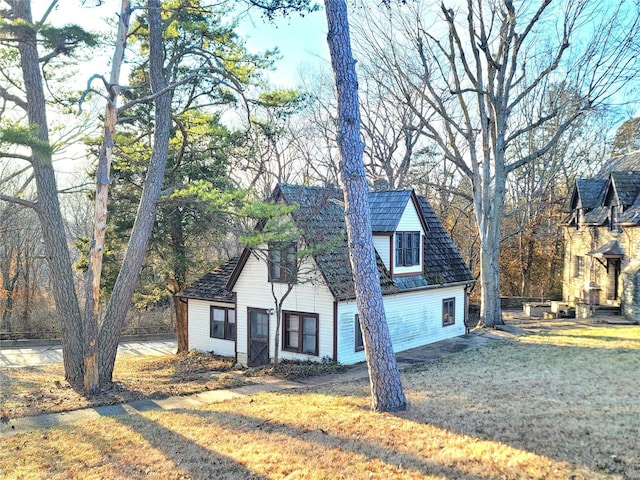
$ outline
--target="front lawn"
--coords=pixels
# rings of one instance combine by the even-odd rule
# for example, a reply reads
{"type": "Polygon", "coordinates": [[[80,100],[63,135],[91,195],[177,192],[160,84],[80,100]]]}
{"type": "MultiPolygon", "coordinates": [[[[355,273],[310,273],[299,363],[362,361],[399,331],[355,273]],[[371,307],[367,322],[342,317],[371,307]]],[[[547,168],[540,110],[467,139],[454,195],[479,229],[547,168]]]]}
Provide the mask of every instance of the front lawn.
{"type": "Polygon", "coordinates": [[[640,327],[592,326],[523,337],[444,358],[402,373],[410,408],[401,414],[376,414],[369,411],[368,385],[365,381],[279,393],[265,393],[205,407],[160,412],[152,411],[73,424],[1,439],[0,472],[10,478],[114,478],[205,479],[286,478],[337,479],[404,478],[437,479],[640,479],[640,327]]]}

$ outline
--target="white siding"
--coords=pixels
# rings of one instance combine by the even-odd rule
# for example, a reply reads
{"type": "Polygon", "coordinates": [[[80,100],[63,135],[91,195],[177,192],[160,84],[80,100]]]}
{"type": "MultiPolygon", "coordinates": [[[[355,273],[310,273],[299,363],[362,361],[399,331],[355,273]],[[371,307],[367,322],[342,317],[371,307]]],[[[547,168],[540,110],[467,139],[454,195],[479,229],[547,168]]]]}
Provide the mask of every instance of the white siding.
{"type": "MultiPolygon", "coordinates": [[[[282,350],[282,325],[280,326],[279,359],[287,359],[318,360],[325,356],[333,357],[333,297],[320,276],[310,279],[307,275],[301,274],[301,282],[295,286],[283,303],[282,310],[319,314],[318,327],[319,334],[318,343],[318,357],[290,352],[282,350]]],[[[263,260],[251,255],[248,260],[236,283],[234,288],[237,298],[237,339],[238,361],[247,364],[248,337],[248,308],[263,309],[268,310],[275,307],[274,300],[271,289],[271,283],[268,282],[267,263],[263,260]]],[[[270,316],[269,328],[270,338],[269,352],[270,358],[274,357],[276,325],[276,314],[270,316]]],[[[287,288],[287,284],[273,283],[277,298],[281,298],[287,288]]],[[[310,259],[310,265],[303,266],[299,271],[304,272],[318,271],[310,259]]]]}
{"type": "MultiPolygon", "coordinates": [[[[408,201],[398,225],[396,231],[401,232],[412,232],[419,231],[421,235],[421,243],[425,233],[417,211],[412,201],[408,201]]],[[[394,263],[393,275],[398,275],[415,273],[418,274],[422,273],[423,255],[423,250],[420,246],[420,261],[417,265],[405,267],[395,265],[395,234],[393,240],[393,250],[391,256],[392,260],[394,263]]]]}
{"type": "MultiPolygon", "coordinates": [[[[465,334],[464,315],[465,295],[463,286],[410,292],[384,297],[385,310],[393,346],[395,353],[431,343],[465,334]],[[455,298],[455,324],[447,327],[442,327],[442,301],[447,298],[455,298]]],[[[338,360],[345,365],[365,361],[364,352],[355,352],[355,316],[357,310],[355,301],[341,302],[338,307],[338,360]]]]}
{"type": "Polygon", "coordinates": [[[190,299],[188,301],[188,339],[189,349],[192,349],[203,352],[213,352],[220,355],[235,357],[235,341],[219,339],[210,337],[210,306],[215,305],[230,308],[234,308],[233,304],[227,304],[190,299]]]}
{"type": "Polygon", "coordinates": [[[386,235],[374,235],[373,238],[374,246],[378,254],[383,261],[387,269],[391,269],[391,256],[390,247],[391,241],[390,236],[386,235]]]}

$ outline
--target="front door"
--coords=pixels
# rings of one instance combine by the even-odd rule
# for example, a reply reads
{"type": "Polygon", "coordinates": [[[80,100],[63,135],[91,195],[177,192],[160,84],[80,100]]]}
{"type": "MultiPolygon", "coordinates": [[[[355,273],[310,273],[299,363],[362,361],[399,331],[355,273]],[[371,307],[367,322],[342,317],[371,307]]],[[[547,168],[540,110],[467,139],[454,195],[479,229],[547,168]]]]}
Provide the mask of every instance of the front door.
{"type": "Polygon", "coordinates": [[[248,345],[248,366],[257,366],[264,365],[269,363],[269,346],[268,342],[269,332],[269,315],[266,310],[249,309],[248,322],[248,330],[249,334],[248,345]]]}
{"type": "Polygon", "coordinates": [[[607,300],[619,300],[618,283],[620,272],[620,259],[607,259],[607,275],[608,279],[607,292],[607,300]]]}

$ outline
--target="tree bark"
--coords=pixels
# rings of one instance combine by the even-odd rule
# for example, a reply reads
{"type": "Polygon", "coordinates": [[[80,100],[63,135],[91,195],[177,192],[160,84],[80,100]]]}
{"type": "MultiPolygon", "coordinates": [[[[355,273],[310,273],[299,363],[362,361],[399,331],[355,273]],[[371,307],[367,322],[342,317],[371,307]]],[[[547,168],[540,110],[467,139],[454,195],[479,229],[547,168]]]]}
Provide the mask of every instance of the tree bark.
{"type": "Polygon", "coordinates": [[[177,352],[178,353],[183,353],[189,351],[188,340],[188,304],[179,297],[174,294],[173,299],[176,322],[177,352]]]}
{"type": "Polygon", "coordinates": [[[154,97],[155,125],[153,149],[137,214],[122,264],[107,307],[103,324],[99,334],[98,341],[101,346],[98,359],[101,382],[111,382],[120,334],[124,326],[126,317],[145,255],[155,221],[157,202],[160,197],[167,159],[171,125],[172,121],[171,113],[172,91],[168,90],[163,68],[164,59],[162,22],[160,0],[148,0],[147,5],[149,28],[149,63],[151,87],[154,93],[165,92],[154,97]]]}
{"type": "Polygon", "coordinates": [[[108,198],[110,182],[110,174],[117,118],[117,105],[119,77],[125,49],[131,12],[129,0],[122,0],[118,28],[117,41],[112,61],[112,66],[108,88],[108,96],[105,117],[104,135],[100,152],[96,177],[96,188],[93,237],[91,243],[89,266],[86,277],[85,323],[84,336],[84,391],[88,394],[97,394],[100,390],[100,384],[98,364],[98,327],[100,296],[100,286],[105,237],[107,222],[108,198]]]}
{"type": "MultiPolygon", "coordinates": [[[[36,29],[20,28],[15,30],[25,89],[28,124],[36,129],[35,135],[41,143],[42,148],[32,148],[31,158],[38,195],[36,210],[41,225],[46,259],[50,267],[51,283],[56,306],[57,315],[61,328],[64,367],[66,381],[75,386],[79,386],[83,377],[83,328],[81,315],[74,286],[72,264],[70,256],[57,192],[58,192],[49,144],[45,97],[37,47],[36,29]]],[[[28,24],[32,24],[30,0],[15,0],[11,2],[15,18],[23,20],[28,24]]]]}
{"type": "Polygon", "coordinates": [[[341,179],[344,188],[345,214],[350,257],[354,280],[356,300],[362,324],[365,352],[371,385],[371,408],[375,411],[398,411],[406,409],[406,402],[386,320],[373,242],[368,201],[368,189],[363,160],[364,145],[361,140],[357,77],[351,47],[346,2],[342,0],[326,0],[325,5],[328,27],[327,38],[336,85],[338,105],[338,142],[342,158],[341,179]]]}

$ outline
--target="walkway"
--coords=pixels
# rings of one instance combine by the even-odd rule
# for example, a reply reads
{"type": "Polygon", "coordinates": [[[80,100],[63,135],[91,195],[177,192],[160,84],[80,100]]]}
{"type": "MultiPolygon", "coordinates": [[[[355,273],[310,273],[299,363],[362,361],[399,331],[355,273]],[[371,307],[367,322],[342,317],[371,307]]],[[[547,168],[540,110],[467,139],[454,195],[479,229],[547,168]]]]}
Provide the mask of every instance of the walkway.
{"type": "MultiPolygon", "coordinates": [[[[253,384],[231,389],[214,390],[187,396],[170,397],[162,400],[152,400],[148,399],[136,401],[125,404],[97,407],[60,413],[56,413],[11,419],[0,422],[0,438],[40,428],[47,428],[73,422],[93,420],[106,416],[116,416],[154,410],[170,410],[197,407],[221,402],[262,392],[272,392],[331,384],[352,382],[368,378],[368,374],[366,364],[358,364],[341,373],[329,375],[310,377],[296,382],[283,380],[272,377],[249,377],[253,384]]],[[[416,364],[433,361],[448,355],[485,346],[498,340],[510,338],[515,334],[524,333],[520,330],[507,328],[511,331],[479,330],[461,337],[457,337],[403,352],[397,355],[399,370],[407,369],[416,364]]]]}

